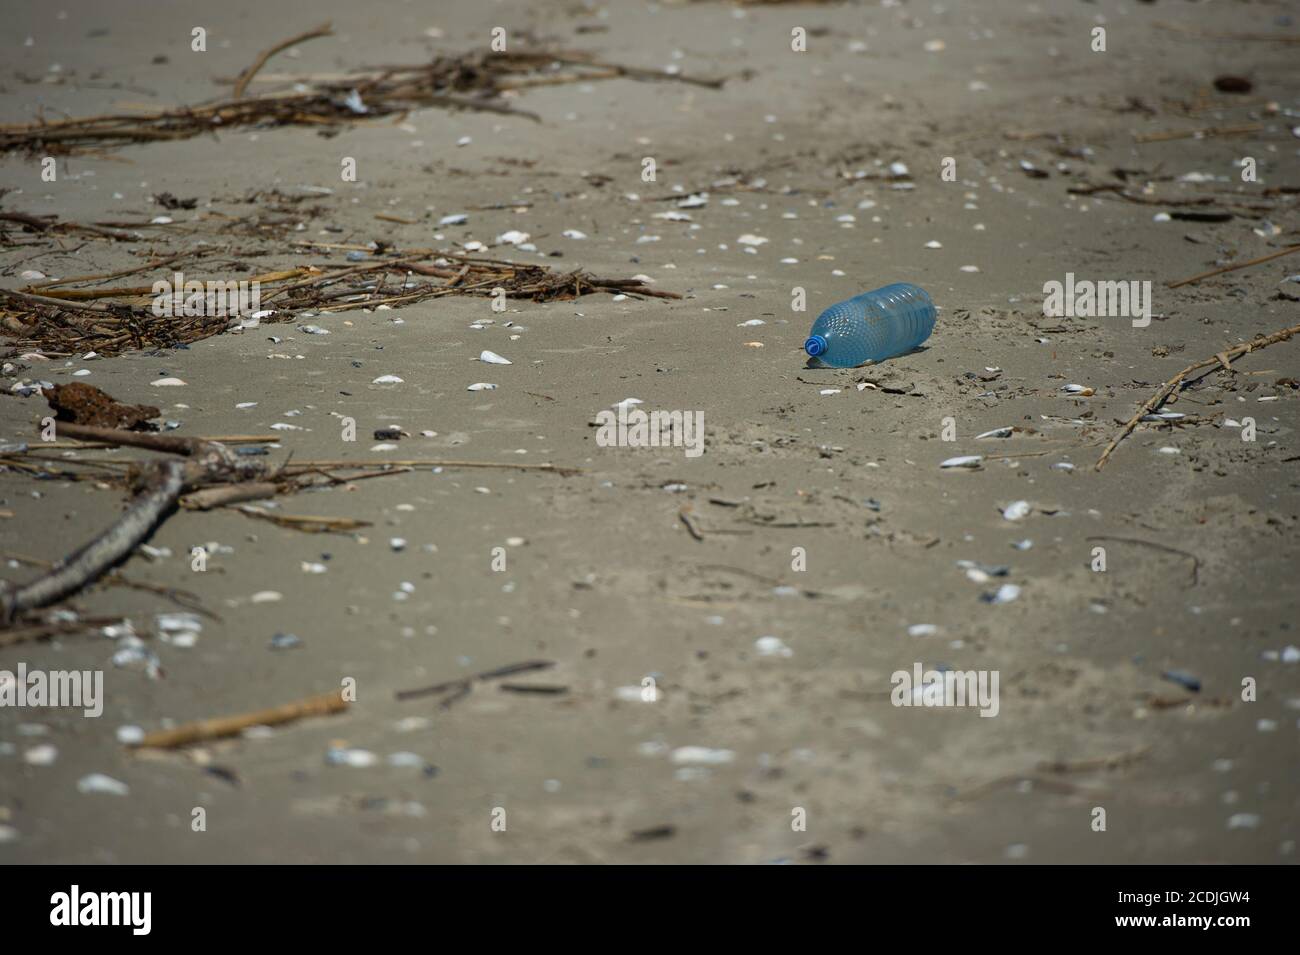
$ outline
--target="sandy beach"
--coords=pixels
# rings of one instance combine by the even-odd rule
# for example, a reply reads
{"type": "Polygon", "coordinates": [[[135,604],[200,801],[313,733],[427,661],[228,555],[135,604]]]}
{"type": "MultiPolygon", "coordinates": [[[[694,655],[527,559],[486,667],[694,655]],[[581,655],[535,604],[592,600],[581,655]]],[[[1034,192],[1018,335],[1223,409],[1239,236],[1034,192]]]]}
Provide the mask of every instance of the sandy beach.
{"type": "Polygon", "coordinates": [[[41,437],[52,385],[90,384],[125,404],[156,407],[157,436],[220,438],[297,491],[206,510],[175,507],[112,574],[0,628],[0,670],[101,673],[102,714],[71,706],[0,706],[0,863],[1294,863],[1300,816],[1300,534],[1300,338],[1230,351],[1300,324],[1300,252],[1246,265],[1300,245],[1300,13],[1288,2],[1052,2],[764,4],[608,2],[136,3],[17,4],[0,27],[0,288],[23,297],[0,298],[0,576],[17,588],[109,528],[132,502],[130,462],[164,462],[176,454],[41,437]],[[833,303],[897,281],[925,288],[939,310],[933,334],[920,350],[859,368],[810,367],[802,346],[815,317],[833,303]],[[363,74],[333,106],[354,116],[240,124],[224,112],[200,134],[42,139],[32,124],[299,93],[363,74]],[[264,280],[260,319],[168,345],[149,337],[148,292],[65,299],[67,291],[149,287],[178,273],[197,280],[264,280]],[[143,735],[339,692],[340,710],[169,747],[136,745],[143,735]],[[383,111],[394,66],[478,56],[455,71],[454,102],[383,111]],[[681,413],[660,447],[608,446],[596,416],[618,408],[681,413]],[[1045,307],[1048,283],[1117,282],[1135,293],[1125,313],[1045,307]],[[934,706],[896,674],[982,674],[984,705],[934,706]],[[117,337],[70,331],[58,302],[104,306],[76,328],[113,323],[117,337]],[[259,52],[329,20],[331,32],[277,51],[232,95],[259,52]],[[1162,384],[1204,360],[1130,428],[1162,384]],[[539,55],[495,75],[492,53],[539,55]]]}

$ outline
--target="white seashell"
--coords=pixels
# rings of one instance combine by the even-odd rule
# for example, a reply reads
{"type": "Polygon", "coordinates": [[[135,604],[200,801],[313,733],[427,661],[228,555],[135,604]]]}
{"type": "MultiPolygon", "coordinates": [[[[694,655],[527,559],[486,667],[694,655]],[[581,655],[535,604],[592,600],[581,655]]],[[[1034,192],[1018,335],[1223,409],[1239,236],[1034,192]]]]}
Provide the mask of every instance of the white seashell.
{"type": "Polygon", "coordinates": [[[493,383],[477,382],[472,384],[467,387],[467,391],[477,391],[494,390],[499,386],[493,383]]]}
{"type": "Polygon", "coordinates": [[[1002,509],[1002,516],[1009,521],[1018,521],[1029,515],[1032,511],[1032,506],[1028,501],[1020,500],[1011,503],[1002,509]]]}
{"type": "Polygon", "coordinates": [[[528,241],[530,237],[529,233],[523,232],[516,230],[510,230],[497,236],[495,241],[499,244],[517,245],[528,241]]]}
{"type": "Polygon", "coordinates": [[[940,468],[975,468],[979,467],[983,459],[982,455],[969,455],[950,458],[940,463],[940,468]]]}
{"type": "Polygon", "coordinates": [[[767,243],[770,239],[752,234],[745,234],[740,236],[737,240],[738,244],[754,247],[760,246],[767,243]]]}
{"type": "Polygon", "coordinates": [[[938,631],[937,626],[932,624],[914,624],[909,626],[907,631],[909,636],[916,637],[921,637],[935,635],[938,631]]]}
{"type": "Polygon", "coordinates": [[[655,702],[659,696],[658,688],[651,686],[646,687],[629,685],[615,688],[614,693],[615,698],[621,701],[637,703],[642,702],[655,702]]]}
{"type": "Polygon", "coordinates": [[[127,784],[100,773],[92,773],[81,778],[77,784],[78,791],[84,794],[99,793],[125,796],[129,794],[129,788],[127,784]]]}
{"type": "Polygon", "coordinates": [[[1062,386],[1061,391],[1071,394],[1076,394],[1084,396],[1090,396],[1094,394],[1094,389],[1089,387],[1077,384],[1069,384],[1062,386]]]}
{"type": "Polygon", "coordinates": [[[32,270],[28,269],[20,273],[20,278],[29,281],[35,281],[45,279],[47,276],[43,273],[37,270],[32,270]]]}
{"type": "Polygon", "coordinates": [[[145,733],[141,727],[133,725],[120,726],[116,731],[116,737],[119,742],[125,745],[135,745],[141,742],[145,737],[145,733]]]}
{"type": "Polygon", "coordinates": [[[379,759],[375,754],[367,750],[343,748],[332,748],[327,751],[326,762],[330,765],[338,765],[356,768],[365,768],[375,765],[379,759]]]}
{"type": "Polygon", "coordinates": [[[371,384],[395,384],[404,383],[405,380],[395,375],[383,375],[373,380],[371,384]]]}
{"type": "Polygon", "coordinates": [[[644,403],[641,399],[635,398],[626,398],[612,406],[617,409],[630,409],[636,406],[644,403]]]}
{"type": "Polygon", "coordinates": [[[171,377],[167,377],[152,381],[150,384],[156,387],[161,387],[182,386],[187,383],[179,378],[171,377]]]}
{"type": "Polygon", "coordinates": [[[1014,429],[1011,427],[1002,427],[996,429],[990,430],[976,436],[976,439],[993,438],[1006,438],[1012,436],[1014,429]]]}
{"type": "Polygon", "coordinates": [[[563,231],[562,235],[567,238],[575,240],[583,240],[587,238],[587,235],[579,230],[573,229],[568,229],[563,231]]]}
{"type": "Polygon", "coordinates": [[[738,324],[737,327],[748,327],[765,325],[764,321],[760,319],[752,319],[738,324]]]}
{"type": "Polygon", "coordinates": [[[934,250],[943,248],[942,244],[936,240],[932,240],[925,243],[925,248],[934,250]]]}
{"type": "Polygon", "coordinates": [[[202,622],[198,614],[184,612],[164,613],[156,615],[154,626],[161,633],[168,633],[186,631],[202,631],[202,622]]]}
{"type": "Polygon", "coordinates": [[[466,213],[448,215],[441,218],[438,223],[439,226],[447,226],[464,224],[469,220],[466,213]]]}
{"type": "Polygon", "coordinates": [[[730,763],[734,761],[734,752],[726,749],[715,749],[697,746],[684,746],[673,750],[670,757],[672,762],[680,764],[694,764],[717,765],[730,763]]]}
{"type": "Polygon", "coordinates": [[[35,766],[49,766],[54,764],[58,756],[58,748],[51,744],[43,744],[31,748],[24,753],[23,759],[27,764],[35,766]]]}
{"type": "Polygon", "coordinates": [[[760,656],[776,656],[789,658],[793,655],[793,651],[778,638],[774,636],[764,636],[755,641],[755,647],[760,656]]]}
{"type": "Polygon", "coordinates": [[[988,598],[988,602],[994,604],[1003,604],[1011,602],[1015,600],[1020,596],[1022,588],[1018,585],[1012,584],[1003,584],[994,595],[988,598]]]}
{"type": "Polygon", "coordinates": [[[479,360],[483,362],[501,365],[512,365],[511,361],[489,350],[485,350],[480,353],[479,360]]]}

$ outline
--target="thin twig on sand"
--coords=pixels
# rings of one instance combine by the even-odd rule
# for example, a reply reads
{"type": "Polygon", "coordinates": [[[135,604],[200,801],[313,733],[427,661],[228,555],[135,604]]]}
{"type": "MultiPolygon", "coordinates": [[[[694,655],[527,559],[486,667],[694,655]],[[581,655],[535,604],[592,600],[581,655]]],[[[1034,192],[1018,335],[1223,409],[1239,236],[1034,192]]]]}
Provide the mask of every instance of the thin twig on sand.
{"type": "Polygon", "coordinates": [[[1262,124],[1240,124],[1235,126],[1213,127],[1205,127],[1183,130],[1167,130],[1138,135],[1134,137],[1134,142],[1140,144],[1191,138],[1201,139],[1222,136],[1241,135],[1262,130],[1262,124]]]}
{"type": "Polygon", "coordinates": [[[499,668],[425,687],[401,691],[395,694],[397,701],[405,701],[443,693],[451,694],[442,700],[441,707],[447,708],[470,692],[474,683],[486,681],[525,672],[530,672],[549,668],[555,665],[553,661],[533,660],[504,666],[499,668]]]}
{"type": "Polygon", "coordinates": [[[1158,550],[1192,560],[1191,577],[1191,585],[1196,586],[1199,582],[1199,569],[1201,561],[1195,554],[1166,545],[1141,539],[1103,535],[1092,535],[1085,539],[1089,541],[1109,541],[1149,547],[1158,550]]]}
{"type": "Polygon", "coordinates": [[[264,520],[285,528],[311,533],[346,533],[372,526],[371,522],[351,518],[323,516],[291,515],[276,513],[249,506],[233,508],[238,512],[247,516],[264,520]]]}
{"type": "Polygon", "coordinates": [[[1242,269],[1267,262],[1300,251],[1300,245],[1295,245],[1270,254],[1239,263],[1218,268],[1167,284],[1168,288],[1172,289],[1196,282],[1202,279],[1225,273],[1242,269]]]}
{"type": "Polygon", "coordinates": [[[1197,38],[1240,41],[1279,42],[1293,44],[1300,43],[1300,34],[1294,33],[1256,33],[1222,32],[1209,31],[1179,23],[1156,21],[1153,25],[1161,29],[1197,38]]]}
{"type": "Polygon", "coordinates": [[[266,63],[272,57],[290,47],[314,38],[332,35],[332,27],[330,23],[326,22],[308,31],[282,41],[261,52],[253,64],[241,73],[235,85],[233,96],[236,100],[243,98],[247,85],[266,63]]]}
{"type": "Polygon", "coordinates": [[[1040,771],[1061,774],[1102,770],[1111,771],[1129,766],[1146,758],[1151,750],[1151,746],[1143,746],[1136,749],[1102,757],[1070,761],[1065,760],[1045,761],[1037,765],[1040,771]]]}
{"type": "Polygon", "coordinates": [[[502,469],[544,471],[569,476],[582,473],[580,468],[556,465],[551,463],[531,464],[508,462],[493,462],[427,459],[397,459],[393,460],[373,459],[354,460],[333,459],[325,460],[298,461],[286,469],[286,473],[294,474],[309,470],[330,469],[348,469],[385,467],[424,468],[428,467],[502,469]]]}
{"type": "Polygon", "coordinates": [[[345,710],[349,704],[339,689],[287,704],[253,712],[192,722],[170,729],[147,734],[133,749],[172,749],[198,742],[234,736],[253,726],[274,726],[308,717],[334,714],[345,710]]]}
{"type": "Polygon", "coordinates": [[[1300,325],[1295,325],[1225,350],[1188,366],[1163,384],[1138,410],[1122,427],[1120,431],[1107,445],[1095,466],[1095,470],[1100,472],[1119,443],[1134,430],[1142,417],[1157,410],[1170,396],[1181,387],[1187,376],[1200,369],[1220,364],[1226,368],[1230,367],[1230,362],[1235,358],[1291,338],[1300,331],[1300,325]]]}
{"type": "MultiPolygon", "coordinates": [[[[110,571],[102,577],[103,583],[156,594],[172,601],[179,606],[217,621],[221,620],[220,616],[204,607],[197,595],[189,591],[154,584],[129,578],[119,571],[110,571]]],[[[50,562],[28,555],[9,552],[0,552],[0,559],[11,560],[49,570],[58,566],[50,562]]]]}

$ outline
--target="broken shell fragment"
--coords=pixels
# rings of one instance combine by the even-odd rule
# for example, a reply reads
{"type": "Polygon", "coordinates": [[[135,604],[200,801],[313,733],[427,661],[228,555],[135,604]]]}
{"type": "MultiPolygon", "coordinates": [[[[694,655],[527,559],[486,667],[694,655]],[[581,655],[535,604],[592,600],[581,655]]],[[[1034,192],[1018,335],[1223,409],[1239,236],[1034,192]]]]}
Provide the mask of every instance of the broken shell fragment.
{"type": "Polygon", "coordinates": [[[1032,511],[1032,506],[1028,501],[1020,500],[1011,503],[1001,510],[1003,518],[1009,521],[1018,521],[1028,516],[1032,511]]]}

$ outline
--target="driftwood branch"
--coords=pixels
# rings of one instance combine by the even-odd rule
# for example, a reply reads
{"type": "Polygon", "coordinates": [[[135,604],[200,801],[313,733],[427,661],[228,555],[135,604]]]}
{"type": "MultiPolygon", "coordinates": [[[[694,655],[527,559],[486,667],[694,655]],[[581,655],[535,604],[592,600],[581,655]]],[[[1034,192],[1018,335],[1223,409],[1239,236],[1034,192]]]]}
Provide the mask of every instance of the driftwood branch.
{"type": "Polygon", "coordinates": [[[210,510],[228,505],[272,498],[280,491],[280,487],[272,482],[244,482],[210,487],[188,494],[179,501],[184,508],[192,510],[210,510]]]}
{"type": "Polygon", "coordinates": [[[0,624],[9,624],[22,613],[50,605],[89,586],[130,555],[175,508],[183,492],[215,484],[248,483],[266,475],[264,463],[240,459],[222,444],[197,438],[141,433],[109,428],[63,423],[58,426],[63,436],[115,445],[123,445],[182,455],[186,459],[147,463],[136,472],[134,486],[136,493],[124,514],[108,529],[39,578],[18,588],[0,582],[0,624]]]}
{"type": "Polygon", "coordinates": [[[165,461],[153,468],[145,487],[138,493],[127,510],[110,528],[77,551],[46,574],[19,588],[6,587],[0,594],[0,618],[7,623],[20,613],[46,606],[75,593],[94,581],[132,553],[137,546],[149,536],[160,521],[173,509],[185,485],[185,467],[181,462],[165,461]]]}

